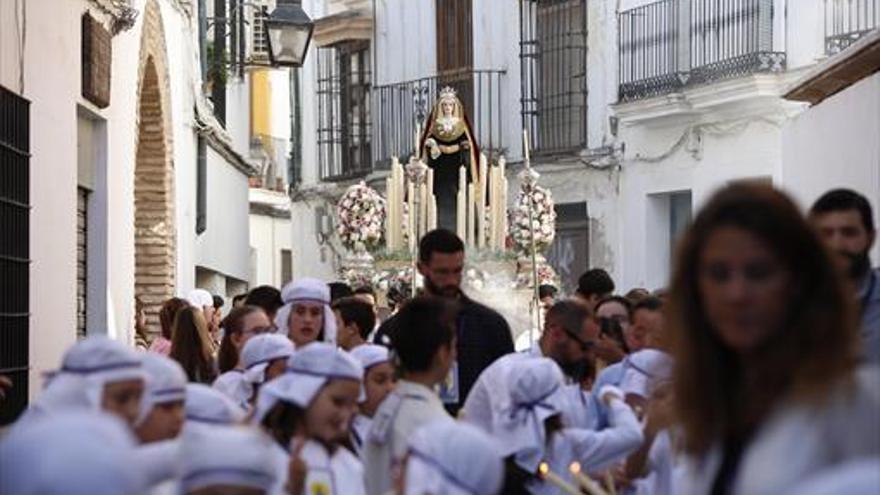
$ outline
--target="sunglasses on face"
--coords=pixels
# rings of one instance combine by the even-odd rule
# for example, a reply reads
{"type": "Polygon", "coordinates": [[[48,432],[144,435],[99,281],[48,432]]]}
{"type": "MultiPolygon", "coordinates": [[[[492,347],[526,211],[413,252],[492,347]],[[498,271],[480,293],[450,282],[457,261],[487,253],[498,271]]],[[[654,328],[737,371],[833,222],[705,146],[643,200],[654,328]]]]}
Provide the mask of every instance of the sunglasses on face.
{"type": "Polygon", "coordinates": [[[568,329],[563,327],[564,331],[569,338],[573,340],[579,345],[582,352],[586,353],[595,346],[595,341],[591,340],[584,340],[578,335],[574,332],[568,329]]]}

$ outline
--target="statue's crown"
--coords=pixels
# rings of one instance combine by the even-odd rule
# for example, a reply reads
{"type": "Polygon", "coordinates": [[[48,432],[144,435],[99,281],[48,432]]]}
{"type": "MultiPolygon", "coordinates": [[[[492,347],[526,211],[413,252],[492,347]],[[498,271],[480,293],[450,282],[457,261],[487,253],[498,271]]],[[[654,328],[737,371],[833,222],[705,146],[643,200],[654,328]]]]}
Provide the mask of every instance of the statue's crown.
{"type": "Polygon", "coordinates": [[[457,94],[456,90],[451,87],[447,86],[440,90],[439,97],[440,99],[453,98],[457,98],[457,94]]]}

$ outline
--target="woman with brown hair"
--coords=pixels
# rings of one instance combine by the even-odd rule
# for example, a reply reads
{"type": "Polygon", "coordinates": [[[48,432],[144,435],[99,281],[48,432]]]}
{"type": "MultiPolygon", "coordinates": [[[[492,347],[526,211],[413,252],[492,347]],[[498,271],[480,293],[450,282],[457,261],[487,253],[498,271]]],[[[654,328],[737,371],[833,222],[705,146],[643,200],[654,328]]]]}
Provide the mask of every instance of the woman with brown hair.
{"type": "Polygon", "coordinates": [[[688,468],[685,487],[677,493],[765,495],[783,493],[806,474],[856,456],[880,452],[877,416],[880,406],[877,371],[857,370],[857,331],[853,304],[829,256],[790,198],[768,186],[741,183],[720,190],[700,212],[682,242],[670,294],[669,327],[676,357],[674,396],[688,468]]]}
{"type": "Polygon", "coordinates": [[[263,309],[257,306],[244,305],[233,309],[220,323],[223,333],[218,353],[218,367],[221,374],[241,367],[240,353],[244,345],[252,336],[268,332],[274,331],[274,327],[263,309]]]}
{"type": "Polygon", "coordinates": [[[154,339],[149,347],[149,351],[158,353],[166,356],[170,355],[171,347],[173,325],[177,312],[181,309],[189,305],[184,299],[174,297],[169,299],[164,302],[158,314],[161,332],[159,336],[154,339]]]}
{"type": "Polygon", "coordinates": [[[172,347],[170,357],[178,362],[184,369],[190,382],[211,384],[217,375],[212,354],[212,344],[208,329],[207,322],[201,310],[193,307],[187,306],[178,312],[174,321],[172,337],[172,347]]]}

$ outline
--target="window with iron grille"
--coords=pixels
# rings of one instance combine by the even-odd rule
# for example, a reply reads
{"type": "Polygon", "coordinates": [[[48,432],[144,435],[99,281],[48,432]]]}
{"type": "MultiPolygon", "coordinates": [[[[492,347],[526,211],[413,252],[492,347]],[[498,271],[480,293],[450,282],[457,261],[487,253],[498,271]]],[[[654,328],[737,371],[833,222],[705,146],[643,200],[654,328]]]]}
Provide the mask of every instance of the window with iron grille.
{"type": "Polygon", "coordinates": [[[587,19],[586,0],[521,0],[520,5],[522,117],[524,128],[528,129],[536,152],[554,153],[579,150],[587,145],[587,92],[586,69],[587,45],[587,19]]]}
{"type": "Polygon", "coordinates": [[[320,176],[322,180],[342,180],[367,174],[371,169],[370,101],[369,97],[371,82],[369,46],[367,42],[356,41],[340,43],[331,47],[317,49],[318,85],[318,152],[320,176]]]}
{"type": "Polygon", "coordinates": [[[254,61],[268,61],[269,51],[267,30],[266,32],[265,22],[268,16],[268,9],[263,2],[258,2],[256,7],[253,11],[252,28],[252,40],[251,59],[254,61]]]}
{"type": "Polygon", "coordinates": [[[0,425],[10,424],[26,408],[28,395],[29,349],[29,197],[29,101],[0,85],[0,373],[12,380],[13,386],[0,409],[0,425]]]}

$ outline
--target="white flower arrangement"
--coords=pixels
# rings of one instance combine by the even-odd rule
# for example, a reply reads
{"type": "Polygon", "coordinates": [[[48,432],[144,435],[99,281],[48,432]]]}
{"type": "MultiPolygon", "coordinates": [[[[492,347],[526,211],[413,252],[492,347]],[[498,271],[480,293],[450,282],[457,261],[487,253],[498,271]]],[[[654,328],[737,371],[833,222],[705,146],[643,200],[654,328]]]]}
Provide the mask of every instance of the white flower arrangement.
{"type": "Polygon", "coordinates": [[[533,207],[532,225],[535,235],[535,247],[538,252],[543,252],[551,245],[555,237],[555,228],[556,216],[551,191],[535,185],[529,193],[525,189],[521,189],[516,203],[511,210],[510,234],[517,251],[528,253],[531,249],[531,232],[529,226],[529,199],[531,199],[533,207]]]}
{"type": "Polygon", "coordinates": [[[373,251],[379,248],[383,236],[386,207],[385,199],[376,191],[362,181],[347,189],[337,204],[337,215],[339,219],[337,232],[342,243],[346,248],[355,251],[373,251]]]}

